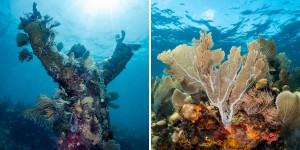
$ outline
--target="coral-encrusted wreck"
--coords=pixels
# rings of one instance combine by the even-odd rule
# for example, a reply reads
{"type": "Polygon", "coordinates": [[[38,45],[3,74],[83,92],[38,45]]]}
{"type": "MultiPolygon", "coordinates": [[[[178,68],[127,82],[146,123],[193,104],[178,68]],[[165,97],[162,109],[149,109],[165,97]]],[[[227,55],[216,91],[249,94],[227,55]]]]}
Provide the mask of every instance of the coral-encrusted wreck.
{"type": "MultiPolygon", "coordinates": [[[[290,62],[283,53],[276,56],[276,47],[271,37],[268,42],[259,35],[259,40],[248,43],[248,55],[240,56],[240,47],[232,47],[226,61],[224,61],[224,52],[220,49],[214,50],[210,50],[213,46],[211,33],[200,32],[200,41],[193,39],[193,46],[181,45],[177,46],[174,50],[165,51],[158,55],[158,59],[169,66],[164,71],[171,76],[165,76],[161,78],[152,79],[152,109],[151,120],[152,136],[151,141],[153,149],[250,149],[254,148],[259,149],[284,149],[286,146],[283,139],[289,137],[294,129],[300,129],[300,95],[298,91],[294,93],[289,92],[289,78],[294,78],[298,73],[297,68],[291,73],[287,72],[290,62]]],[[[299,87],[299,79],[294,79],[293,87],[299,87]]]]}
{"type": "MultiPolygon", "coordinates": [[[[59,83],[59,88],[56,94],[51,98],[43,95],[39,97],[35,107],[24,112],[25,116],[42,125],[53,123],[53,130],[57,137],[57,149],[104,149],[113,143],[116,145],[112,147],[120,147],[112,141],[113,137],[110,126],[110,121],[106,96],[106,86],[123,70],[133,54],[132,50],[137,50],[141,46],[138,44],[124,44],[125,32],[122,30],[122,35],[116,36],[117,46],[112,56],[100,62],[94,62],[93,58],[89,56],[90,52],[82,45],[78,44],[74,45],[67,55],[59,51],[64,47],[58,43],[59,49],[54,41],[56,33],[53,28],[61,24],[55,21],[47,15],[42,16],[36,7],[37,3],[33,3],[33,13],[27,13],[25,18],[21,17],[21,22],[18,29],[26,31],[17,35],[18,46],[22,46],[29,42],[32,48],[34,54],[41,62],[48,74],[53,78],[55,82],[59,83]]],[[[27,59],[28,62],[32,57],[27,59]]],[[[22,61],[24,60],[22,55],[22,61]]]]}

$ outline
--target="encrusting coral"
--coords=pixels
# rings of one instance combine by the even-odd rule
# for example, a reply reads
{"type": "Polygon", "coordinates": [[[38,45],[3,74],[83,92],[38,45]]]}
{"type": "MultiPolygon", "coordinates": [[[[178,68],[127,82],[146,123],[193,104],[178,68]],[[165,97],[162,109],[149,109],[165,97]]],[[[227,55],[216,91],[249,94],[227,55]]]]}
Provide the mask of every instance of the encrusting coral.
{"type": "MultiPolygon", "coordinates": [[[[59,88],[56,93],[51,99],[45,96],[40,96],[35,106],[31,109],[25,111],[25,116],[30,119],[42,124],[46,123],[52,125],[52,128],[57,137],[57,149],[104,149],[108,147],[114,147],[118,150],[118,144],[114,143],[110,123],[108,108],[108,104],[109,98],[106,98],[106,86],[123,70],[133,54],[132,50],[136,50],[141,46],[138,44],[124,44],[125,32],[122,30],[122,37],[117,42],[116,48],[112,56],[100,62],[95,62],[91,56],[89,51],[85,49],[83,45],[79,44],[73,46],[67,55],[59,51],[63,48],[63,44],[56,44],[54,40],[57,32],[53,29],[61,24],[46,14],[44,17],[36,8],[37,4],[33,2],[33,13],[25,13],[25,18],[20,17],[21,22],[18,28],[26,33],[21,33],[17,35],[17,40],[21,37],[27,37],[34,54],[41,62],[44,68],[51,77],[59,84],[59,88]]],[[[21,61],[33,59],[31,55],[29,58],[27,54],[33,54],[27,50],[20,53],[21,61]]],[[[18,46],[24,45],[25,41],[19,40],[18,46]]]]}
{"type": "MultiPolygon", "coordinates": [[[[288,134],[281,130],[288,128],[300,128],[297,124],[300,124],[299,112],[300,106],[298,92],[292,93],[287,90],[292,90],[287,84],[292,75],[286,70],[290,63],[287,59],[276,56],[276,47],[271,37],[268,42],[259,35],[259,40],[248,43],[248,54],[240,57],[240,48],[232,47],[228,59],[224,61],[225,53],[220,49],[210,51],[213,45],[211,33],[200,32],[201,37],[199,41],[193,39],[193,46],[181,45],[177,46],[174,50],[165,51],[158,55],[158,59],[169,66],[164,71],[170,75],[161,79],[170,81],[169,88],[163,88],[164,92],[156,92],[162,84],[160,79],[152,80],[152,99],[154,104],[156,97],[162,97],[172,101],[172,111],[163,110],[163,114],[168,117],[157,119],[156,114],[161,114],[160,109],[154,109],[157,105],[152,105],[151,126],[152,149],[251,149],[286,149],[283,136],[288,134]],[[158,122],[166,122],[167,125],[161,126],[157,126],[158,122]]],[[[293,78],[296,81],[300,79],[293,78]]]]}

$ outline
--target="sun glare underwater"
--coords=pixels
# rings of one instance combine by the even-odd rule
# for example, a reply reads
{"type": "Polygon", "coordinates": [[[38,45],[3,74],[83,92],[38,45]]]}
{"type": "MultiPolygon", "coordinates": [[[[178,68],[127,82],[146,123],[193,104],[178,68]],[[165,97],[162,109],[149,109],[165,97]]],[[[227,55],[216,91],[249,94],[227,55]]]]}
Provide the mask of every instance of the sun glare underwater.
{"type": "Polygon", "coordinates": [[[117,0],[69,0],[63,1],[1,0],[0,21],[1,56],[0,61],[1,68],[0,103],[0,149],[87,149],[148,149],[149,143],[148,116],[149,112],[148,53],[149,30],[148,13],[149,2],[145,0],[138,1],[132,0],[125,1],[117,0]]]}

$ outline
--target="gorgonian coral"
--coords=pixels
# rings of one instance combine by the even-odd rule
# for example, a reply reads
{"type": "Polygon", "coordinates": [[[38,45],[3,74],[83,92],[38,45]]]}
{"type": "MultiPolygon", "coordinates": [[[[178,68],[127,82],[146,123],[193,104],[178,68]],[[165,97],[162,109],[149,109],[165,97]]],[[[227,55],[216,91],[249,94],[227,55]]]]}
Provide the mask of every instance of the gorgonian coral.
{"type": "Polygon", "coordinates": [[[61,113],[63,105],[59,105],[64,103],[57,102],[44,95],[40,95],[34,107],[30,109],[27,109],[24,113],[25,117],[32,120],[36,123],[42,126],[48,123],[52,123],[52,122],[56,116],[57,116],[61,113]]]}
{"type": "Polygon", "coordinates": [[[228,60],[222,63],[221,63],[224,59],[224,52],[220,49],[211,51],[213,44],[211,33],[207,34],[206,32],[200,32],[201,36],[199,42],[195,40],[193,42],[193,46],[181,45],[175,48],[173,51],[169,50],[158,55],[158,59],[170,67],[164,71],[176,79],[183,80],[183,82],[198,89],[203,89],[206,93],[211,103],[218,108],[220,113],[222,122],[227,125],[231,122],[233,116],[237,111],[235,105],[240,101],[242,96],[253,83],[265,76],[268,71],[268,64],[265,56],[260,51],[261,47],[257,41],[253,41],[247,45],[248,47],[248,55],[245,64],[242,66],[242,58],[240,54],[240,48],[232,47],[228,56],[228,60]]]}
{"type": "Polygon", "coordinates": [[[288,91],[284,91],[277,96],[276,100],[277,112],[281,120],[284,124],[289,124],[296,120],[300,115],[299,108],[300,110],[300,97],[298,94],[294,94],[288,91]]]}
{"type": "Polygon", "coordinates": [[[265,121],[270,122],[274,119],[276,115],[276,111],[274,105],[274,97],[272,94],[272,93],[265,91],[257,91],[256,89],[252,88],[248,90],[247,93],[242,96],[242,104],[240,105],[241,107],[240,109],[244,110],[248,115],[252,115],[261,114],[264,116],[265,121]]]}
{"type": "Polygon", "coordinates": [[[24,62],[26,60],[28,62],[33,59],[33,55],[31,51],[30,53],[27,49],[24,48],[20,53],[19,51],[19,56],[18,57],[20,62],[24,62]]]}
{"type": "MultiPolygon", "coordinates": [[[[282,127],[292,124],[295,126],[299,123],[299,113],[297,112],[299,105],[297,94],[287,94],[284,92],[278,95],[276,102],[276,107],[274,99],[281,90],[274,90],[274,86],[278,87],[282,85],[282,90],[289,90],[286,79],[289,78],[289,73],[283,69],[276,70],[280,65],[276,55],[276,47],[271,38],[269,42],[259,37],[259,41],[253,41],[248,44],[248,54],[240,57],[240,48],[232,47],[228,59],[224,62],[224,52],[219,49],[213,51],[209,50],[213,47],[211,34],[204,33],[200,32],[201,37],[199,41],[193,40],[193,46],[180,45],[173,50],[166,51],[158,55],[158,59],[169,66],[165,70],[173,84],[174,91],[171,99],[174,108],[172,112],[163,112],[168,115],[168,119],[163,118],[155,119],[160,110],[156,109],[151,109],[154,111],[151,115],[152,121],[151,127],[153,144],[152,148],[157,149],[166,149],[170,147],[173,149],[250,149],[254,148],[259,149],[283,149],[287,146],[283,143],[283,138],[280,138],[282,127]],[[268,74],[268,63],[274,67],[268,74]],[[157,126],[163,122],[165,126],[157,126]],[[273,80],[268,77],[274,77],[273,80]]],[[[170,100],[170,96],[165,93],[155,92],[151,98],[162,96],[170,100]]],[[[158,88],[159,82],[152,82],[152,87],[154,91],[158,88]]]]}

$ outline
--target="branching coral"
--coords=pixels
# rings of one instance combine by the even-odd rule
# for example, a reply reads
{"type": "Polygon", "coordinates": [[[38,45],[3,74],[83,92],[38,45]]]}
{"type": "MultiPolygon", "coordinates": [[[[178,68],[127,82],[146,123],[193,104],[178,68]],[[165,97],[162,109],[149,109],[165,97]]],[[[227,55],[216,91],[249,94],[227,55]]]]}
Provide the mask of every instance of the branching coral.
{"type": "Polygon", "coordinates": [[[203,89],[206,93],[211,103],[218,108],[220,113],[222,122],[227,125],[231,123],[232,117],[237,110],[235,108],[235,104],[240,101],[242,96],[253,83],[265,76],[268,71],[268,64],[266,58],[260,51],[261,47],[255,40],[248,44],[248,55],[245,64],[241,67],[242,60],[240,53],[240,48],[232,47],[227,61],[226,61],[221,64],[224,58],[224,53],[221,49],[210,51],[213,45],[211,33],[207,34],[206,32],[200,32],[201,37],[198,44],[194,39],[193,46],[181,45],[175,48],[173,51],[169,50],[158,55],[158,59],[170,67],[164,71],[176,79],[182,80],[190,85],[196,86],[199,89],[203,89]]]}

